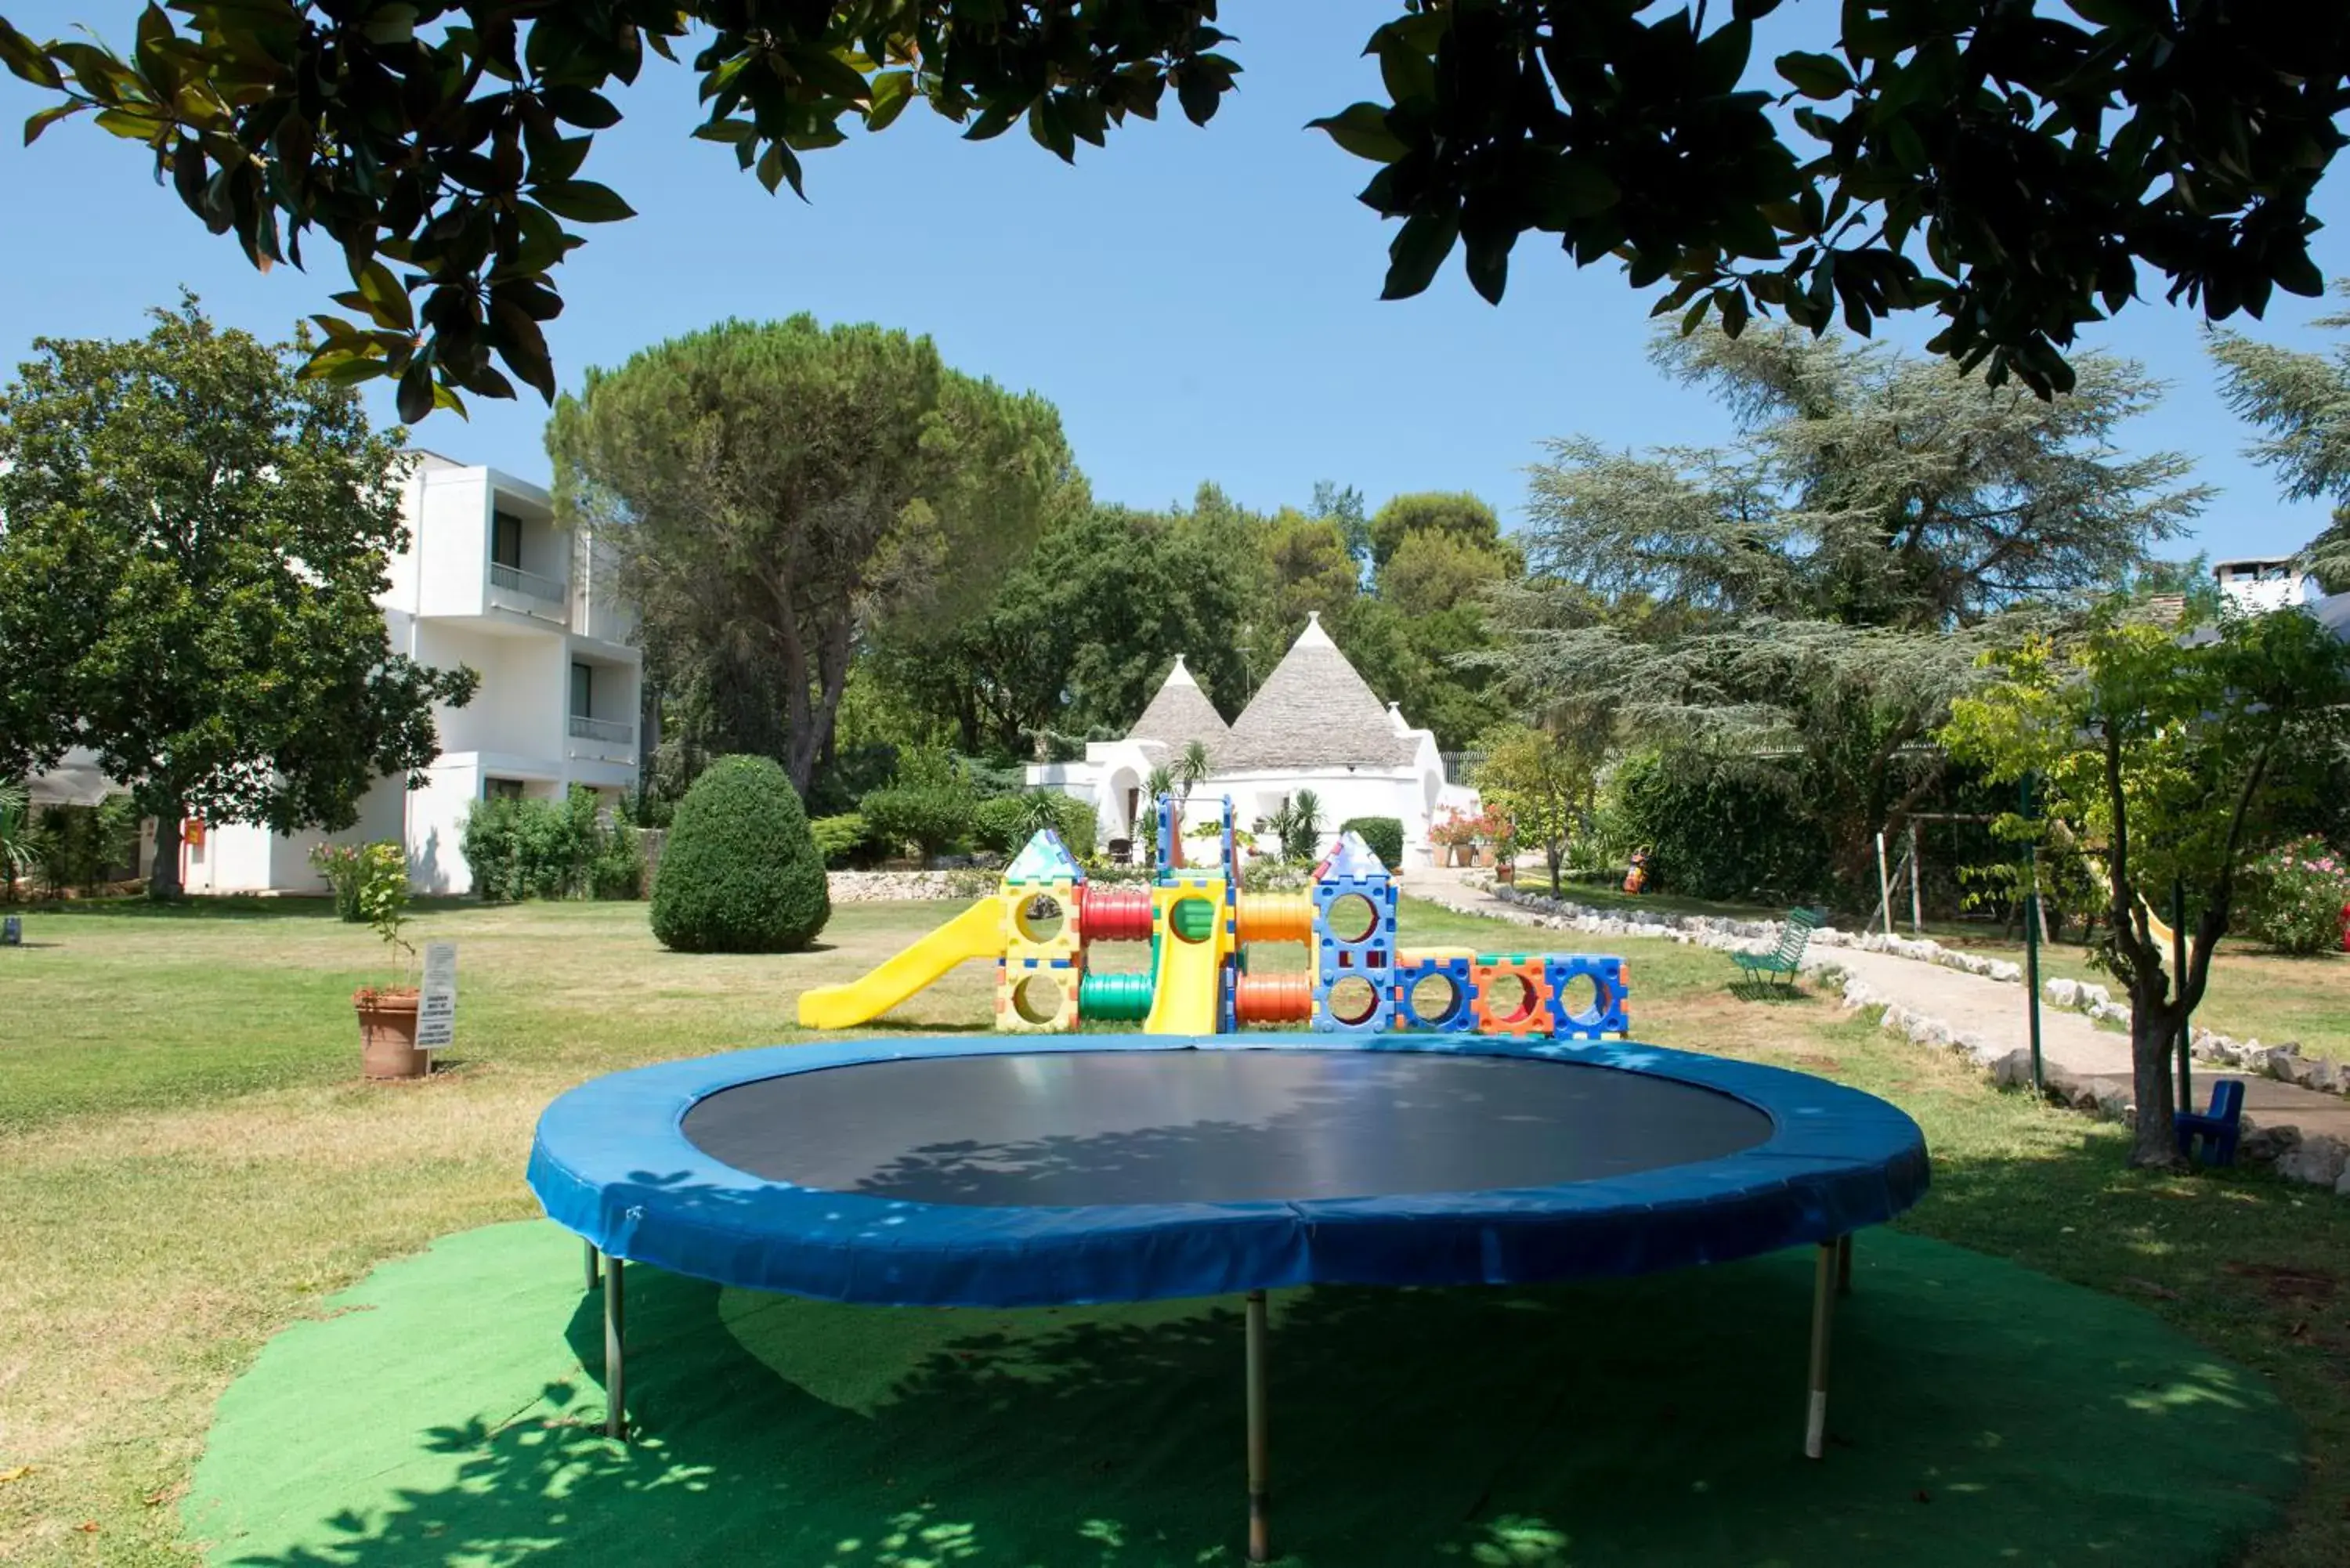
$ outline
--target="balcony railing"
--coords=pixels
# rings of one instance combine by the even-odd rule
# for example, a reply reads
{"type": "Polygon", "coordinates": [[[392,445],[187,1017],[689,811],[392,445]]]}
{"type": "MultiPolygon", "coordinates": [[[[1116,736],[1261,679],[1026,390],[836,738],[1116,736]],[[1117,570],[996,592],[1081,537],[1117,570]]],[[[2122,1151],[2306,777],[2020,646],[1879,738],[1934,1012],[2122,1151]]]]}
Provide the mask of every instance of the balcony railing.
{"type": "Polygon", "coordinates": [[[571,715],[569,719],[569,733],[572,737],[612,744],[627,745],[633,744],[635,737],[635,725],[626,722],[600,720],[581,715],[571,715]]]}
{"type": "Polygon", "coordinates": [[[513,566],[494,563],[489,567],[489,581],[493,587],[522,594],[560,607],[566,602],[567,591],[563,583],[513,566]]]}

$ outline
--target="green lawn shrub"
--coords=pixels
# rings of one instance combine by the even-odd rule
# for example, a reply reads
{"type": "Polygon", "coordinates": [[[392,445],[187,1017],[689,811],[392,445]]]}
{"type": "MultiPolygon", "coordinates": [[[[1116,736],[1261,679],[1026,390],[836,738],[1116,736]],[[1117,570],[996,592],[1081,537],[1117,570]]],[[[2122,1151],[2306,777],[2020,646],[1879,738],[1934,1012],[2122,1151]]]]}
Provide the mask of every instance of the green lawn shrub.
{"type": "Polygon", "coordinates": [[[970,836],[973,847],[987,854],[1011,855],[1045,823],[1039,821],[1037,809],[1030,797],[1020,795],[1002,795],[980,801],[973,811],[970,836]]]}
{"type": "Polygon", "coordinates": [[[1040,792],[1047,794],[1055,818],[1054,824],[1070,854],[1081,861],[1093,856],[1097,846],[1098,818],[1093,803],[1057,792],[1040,792]]]}
{"type": "Polygon", "coordinates": [[[1071,855],[1082,862],[1095,853],[1097,821],[1092,804],[1056,791],[1038,790],[1021,794],[1001,795],[980,801],[974,810],[970,836],[974,847],[985,853],[1008,857],[1016,854],[1037,832],[1048,827],[1056,830],[1071,855]]]}
{"type": "Polygon", "coordinates": [[[895,853],[912,846],[925,858],[945,852],[966,841],[972,832],[981,794],[966,767],[947,752],[931,748],[910,748],[900,753],[891,784],[861,796],[858,808],[875,837],[895,853]]]}
{"type": "Polygon", "coordinates": [[[776,952],[806,949],[822,930],[831,914],[824,862],[803,807],[783,770],[770,758],[734,754],[717,760],[696,779],[676,809],[655,878],[650,914],[653,933],[667,948],[695,952],[776,952]]]}
{"type": "Polygon", "coordinates": [[[810,827],[816,845],[828,868],[844,868],[868,856],[876,845],[870,826],[861,813],[849,812],[812,818],[810,827]]]}
{"type": "Polygon", "coordinates": [[[73,889],[88,895],[98,892],[108,881],[136,876],[141,819],[129,794],[113,794],[97,805],[53,805],[39,809],[36,856],[41,880],[53,894],[73,889]]]}
{"type": "Polygon", "coordinates": [[[1830,846],[1814,826],[1801,818],[1792,802],[1762,782],[1690,761],[1650,753],[1630,758],[1618,768],[1611,785],[1617,825],[1629,847],[1648,846],[1657,889],[1701,898],[1804,898],[1825,892],[1834,883],[1830,846]]]}
{"type": "Polygon", "coordinates": [[[858,813],[890,850],[901,853],[910,846],[925,858],[946,852],[965,839],[972,826],[975,803],[959,792],[924,786],[910,787],[890,786],[867,794],[859,803],[858,813]]]}
{"type": "Polygon", "coordinates": [[[605,822],[594,791],[574,784],[562,803],[530,798],[478,800],[470,806],[459,846],[473,874],[474,892],[487,902],[512,902],[528,898],[633,898],[642,897],[644,857],[636,829],[624,821],[605,822]]]}

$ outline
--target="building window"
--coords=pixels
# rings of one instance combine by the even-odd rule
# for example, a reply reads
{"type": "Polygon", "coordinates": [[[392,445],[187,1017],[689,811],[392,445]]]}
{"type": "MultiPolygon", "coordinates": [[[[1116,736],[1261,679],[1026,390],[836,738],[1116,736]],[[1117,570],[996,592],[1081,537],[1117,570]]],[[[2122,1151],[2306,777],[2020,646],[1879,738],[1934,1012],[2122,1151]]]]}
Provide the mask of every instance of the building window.
{"type": "Polygon", "coordinates": [[[522,520],[516,515],[501,511],[494,511],[492,521],[491,556],[492,564],[518,569],[522,566],[522,520]]]}
{"type": "Polygon", "coordinates": [[[592,716],[594,711],[592,696],[593,668],[586,663],[574,661],[570,668],[570,716],[583,718],[592,716]]]}
{"type": "Polygon", "coordinates": [[[485,797],[492,800],[522,800],[525,794],[525,786],[522,781],[493,777],[485,780],[484,786],[485,797]]]}

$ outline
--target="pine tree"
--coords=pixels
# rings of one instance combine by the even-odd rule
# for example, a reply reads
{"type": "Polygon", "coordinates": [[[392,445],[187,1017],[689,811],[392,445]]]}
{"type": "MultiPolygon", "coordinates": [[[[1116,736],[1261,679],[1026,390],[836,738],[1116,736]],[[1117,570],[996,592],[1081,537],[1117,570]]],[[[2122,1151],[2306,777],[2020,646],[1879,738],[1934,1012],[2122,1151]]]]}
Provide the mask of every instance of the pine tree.
{"type": "MultiPolygon", "coordinates": [[[[2350,342],[2336,343],[2329,355],[2293,350],[2255,341],[2230,330],[2211,333],[2211,354],[2221,369],[2223,391],[2231,409],[2267,433],[2250,453],[2279,476],[2286,499],[2303,500],[2330,496],[2337,501],[2330,525],[2305,547],[2301,561],[2332,592],[2350,591],[2350,342]]],[[[2338,331],[2350,327],[2350,311],[2317,318],[2315,327],[2338,331]]],[[[2334,291],[2350,298],[2350,278],[2337,281],[2334,291]]]]}

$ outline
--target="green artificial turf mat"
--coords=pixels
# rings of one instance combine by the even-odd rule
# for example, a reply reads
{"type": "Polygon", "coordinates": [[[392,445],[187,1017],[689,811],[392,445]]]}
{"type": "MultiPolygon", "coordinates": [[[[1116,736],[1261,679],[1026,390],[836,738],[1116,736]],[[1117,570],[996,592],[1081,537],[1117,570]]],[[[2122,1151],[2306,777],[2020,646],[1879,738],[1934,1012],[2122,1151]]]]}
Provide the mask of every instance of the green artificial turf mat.
{"type": "MultiPolygon", "coordinates": [[[[413,1565],[753,1563],[798,1568],[1156,1568],[1241,1561],[1242,1330],[1233,1300],[1013,1312],[845,1307],[728,1290],[633,1267],[628,1272],[631,1448],[601,1438],[600,1303],[583,1293],[579,1241],[536,1221],[466,1231],[380,1269],[314,1320],[281,1333],[223,1397],[183,1515],[212,1563],[413,1565]]],[[[1810,1251],[1641,1280],[1534,1290],[1321,1290],[1276,1293],[1270,1355],[1275,1542],[1286,1563],[1321,1568],[1860,1565],[2218,1564],[2277,1513],[2299,1481],[2293,1422],[2258,1382],[2130,1304],[1947,1245],[1877,1231],[1859,1238],[1856,1293],[1838,1311],[1827,1459],[1801,1459],[1810,1251]]]]}

